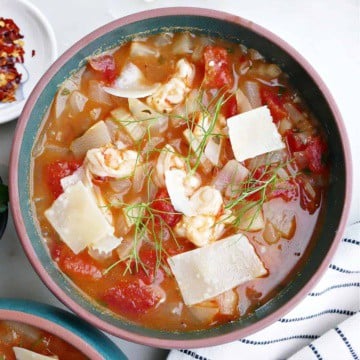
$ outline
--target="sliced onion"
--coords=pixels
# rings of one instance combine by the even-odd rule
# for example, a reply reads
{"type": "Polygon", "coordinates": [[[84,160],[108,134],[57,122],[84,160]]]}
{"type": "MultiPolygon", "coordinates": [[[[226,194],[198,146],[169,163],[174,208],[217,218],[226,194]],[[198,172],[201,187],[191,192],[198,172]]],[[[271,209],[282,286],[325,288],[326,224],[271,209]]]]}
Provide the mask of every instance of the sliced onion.
{"type": "Polygon", "coordinates": [[[160,84],[157,83],[152,85],[146,86],[145,85],[139,86],[135,88],[126,88],[124,89],[112,87],[103,87],[104,91],[111,95],[118,97],[127,98],[136,98],[134,99],[147,97],[155,93],[155,92],[158,88],[160,84]]]}
{"type": "Polygon", "coordinates": [[[259,208],[255,203],[254,206],[250,207],[248,211],[247,209],[242,216],[238,225],[238,227],[240,230],[252,232],[261,230],[264,228],[265,224],[262,209],[259,209],[259,208]]]}
{"type": "Polygon", "coordinates": [[[257,156],[253,158],[246,162],[247,166],[250,170],[254,170],[262,166],[265,166],[271,164],[279,163],[283,163],[287,158],[287,151],[284,149],[280,150],[278,150],[257,156]]]}
{"type": "Polygon", "coordinates": [[[143,188],[145,180],[149,173],[151,168],[149,164],[141,164],[136,166],[134,173],[133,182],[133,189],[135,193],[139,193],[143,188]]]}
{"type": "Polygon", "coordinates": [[[252,110],[252,107],[249,101],[249,100],[243,92],[239,89],[238,88],[235,92],[236,99],[237,103],[237,109],[239,113],[246,112],[252,110]]]}
{"type": "Polygon", "coordinates": [[[83,111],[86,104],[88,100],[88,97],[83,94],[79,91],[76,90],[72,92],[69,98],[69,101],[70,109],[74,115],[75,114],[76,114],[83,111]]]}
{"type": "Polygon", "coordinates": [[[174,34],[170,32],[162,32],[161,34],[157,35],[156,39],[154,41],[154,45],[162,47],[171,44],[173,40],[174,34]]]}
{"type": "Polygon", "coordinates": [[[104,91],[101,83],[95,80],[91,80],[89,81],[89,85],[88,94],[90,99],[98,103],[108,105],[112,105],[112,101],[110,96],[109,95],[109,94],[104,91]]]}
{"type": "Polygon", "coordinates": [[[291,121],[289,119],[285,118],[281,119],[283,120],[280,120],[278,129],[280,134],[284,136],[288,130],[292,129],[293,125],[291,121]]]}
{"type": "Polygon", "coordinates": [[[244,86],[244,91],[249,101],[252,108],[256,108],[261,106],[262,104],[260,94],[259,85],[257,82],[251,81],[245,81],[244,86]]]}
{"type": "Polygon", "coordinates": [[[85,155],[88,150],[95,148],[101,147],[111,142],[110,132],[109,134],[108,128],[104,122],[105,121],[99,121],[94,125],[87,130],[83,135],[76,139],[71,143],[70,148],[74,154],[78,157],[85,155]]]}
{"type": "Polygon", "coordinates": [[[142,155],[145,155],[151,153],[156,147],[158,145],[163,142],[164,139],[160,137],[151,137],[142,150],[142,155]]]}
{"type": "Polygon", "coordinates": [[[229,185],[234,184],[238,184],[242,182],[249,174],[249,170],[236,160],[233,159],[228,161],[223,168],[222,168],[213,182],[214,187],[220,191],[224,191],[229,185]]]}
{"type": "Polygon", "coordinates": [[[276,172],[280,179],[281,178],[283,180],[287,180],[289,179],[289,175],[287,171],[286,172],[285,168],[281,167],[277,169],[276,172]]]}
{"type": "Polygon", "coordinates": [[[200,144],[199,142],[192,133],[190,129],[186,129],[183,133],[184,136],[191,148],[196,155],[196,156],[200,156],[200,164],[202,168],[202,169],[207,175],[212,170],[213,166],[203,153],[201,154],[199,153],[200,149],[200,144]]]}
{"type": "Polygon", "coordinates": [[[272,79],[276,78],[280,75],[282,71],[281,70],[278,66],[274,64],[269,64],[261,63],[256,66],[252,67],[250,71],[252,74],[257,75],[260,77],[268,79],[272,79]]]}
{"type": "Polygon", "coordinates": [[[130,111],[135,119],[142,122],[143,124],[148,126],[151,125],[152,132],[158,133],[162,133],[167,129],[168,125],[168,117],[161,114],[156,111],[141,101],[137,99],[129,99],[128,102],[130,111]]]}
{"type": "Polygon", "coordinates": [[[263,56],[256,50],[251,48],[249,49],[248,50],[248,54],[252,61],[253,60],[259,60],[263,59],[263,56]]]}
{"type": "Polygon", "coordinates": [[[222,145],[223,141],[222,142],[222,138],[212,137],[208,140],[208,142],[205,148],[204,153],[207,158],[214,166],[218,166],[219,162],[222,145]]]}
{"type": "Polygon", "coordinates": [[[130,189],[132,184],[130,180],[128,179],[115,179],[109,181],[109,184],[112,190],[118,194],[126,194],[129,190],[130,189]]]}
{"type": "Polygon", "coordinates": [[[297,109],[293,104],[289,103],[285,103],[284,106],[284,107],[289,114],[290,118],[296,123],[305,119],[304,114],[297,109]]]}
{"type": "Polygon", "coordinates": [[[206,37],[200,37],[198,43],[200,44],[196,46],[193,51],[192,58],[193,61],[200,61],[203,56],[203,52],[205,47],[214,43],[214,40],[210,38],[206,37]]]}
{"type": "Polygon", "coordinates": [[[140,69],[133,63],[129,62],[124,67],[119,77],[116,79],[111,87],[103,87],[103,90],[109,94],[114,96],[126,98],[141,98],[149,96],[153,94],[157,90],[160,85],[159,83],[151,84],[148,83],[140,69]]]}
{"type": "Polygon", "coordinates": [[[193,40],[188,32],[184,32],[184,33],[179,34],[177,38],[174,42],[172,51],[174,54],[181,55],[191,54],[193,52],[193,48],[194,44],[193,45],[193,40]]]}
{"type": "Polygon", "coordinates": [[[153,48],[148,45],[146,45],[142,42],[134,41],[131,44],[130,51],[129,55],[132,57],[139,57],[150,56],[159,57],[160,55],[159,51],[153,48]]]}
{"type": "Polygon", "coordinates": [[[270,245],[275,243],[279,241],[280,240],[280,236],[279,232],[278,232],[270,221],[266,221],[265,227],[262,235],[264,240],[270,245]]]}
{"type": "Polygon", "coordinates": [[[211,323],[216,315],[219,311],[219,309],[216,303],[207,301],[200,304],[189,307],[188,308],[191,313],[196,319],[197,320],[202,323],[211,323]]]}
{"type": "Polygon", "coordinates": [[[55,115],[58,119],[63,112],[65,108],[67,101],[69,97],[72,92],[79,89],[81,78],[82,75],[85,70],[85,68],[83,68],[83,69],[63,82],[60,87],[56,95],[55,102],[55,115]]]}
{"type": "Polygon", "coordinates": [[[111,111],[111,116],[117,121],[125,128],[127,132],[134,141],[138,141],[143,138],[146,132],[146,130],[144,126],[142,126],[142,123],[135,120],[131,115],[131,114],[124,109],[120,107],[115,109],[111,111]]]}
{"type": "Polygon", "coordinates": [[[275,232],[274,235],[275,237],[277,232],[283,237],[287,239],[291,239],[295,233],[296,225],[296,219],[295,214],[293,210],[288,208],[288,204],[283,200],[278,198],[272,200],[268,202],[263,205],[264,216],[267,220],[267,222],[270,222],[274,229],[271,229],[270,225],[268,225],[267,236],[270,235],[271,231],[275,232]]]}
{"type": "Polygon", "coordinates": [[[226,315],[234,315],[237,311],[238,298],[238,294],[233,290],[228,290],[221,294],[216,297],[216,300],[218,304],[220,313],[226,315]]]}

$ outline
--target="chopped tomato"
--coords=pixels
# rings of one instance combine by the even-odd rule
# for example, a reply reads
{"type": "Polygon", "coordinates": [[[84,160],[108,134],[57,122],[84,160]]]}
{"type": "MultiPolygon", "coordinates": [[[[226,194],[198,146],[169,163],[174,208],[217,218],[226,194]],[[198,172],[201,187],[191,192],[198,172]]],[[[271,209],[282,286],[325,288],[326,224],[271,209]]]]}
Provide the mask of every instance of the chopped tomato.
{"type": "Polygon", "coordinates": [[[75,170],[79,168],[81,164],[76,161],[56,161],[51,163],[46,166],[46,177],[48,186],[55,199],[64,192],[63,191],[60,180],[65,177],[71,175],[75,170]]]}
{"type": "Polygon", "coordinates": [[[78,254],[74,254],[65,244],[62,243],[57,245],[53,248],[51,253],[53,258],[58,264],[61,270],[66,274],[71,277],[76,277],[79,281],[79,279],[86,280],[97,280],[102,277],[102,273],[96,264],[95,260],[85,251],[78,254]]]}
{"type": "Polygon", "coordinates": [[[209,88],[214,88],[231,87],[233,84],[233,76],[231,72],[231,68],[229,64],[228,53],[226,49],[222,47],[218,46],[207,46],[204,51],[205,72],[204,81],[205,86],[209,88]]]}
{"type": "MultiPolygon", "coordinates": [[[[164,188],[158,191],[156,195],[155,200],[153,201],[151,206],[154,214],[162,218],[163,220],[168,226],[173,227],[181,220],[181,214],[176,211],[170,201],[169,195],[166,189],[164,188]]],[[[156,219],[158,223],[160,223],[160,219],[156,219]]]]}
{"type": "Polygon", "coordinates": [[[325,153],[327,149],[326,144],[322,141],[320,137],[313,137],[309,142],[305,150],[305,155],[307,158],[309,162],[309,168],[312,172],[317,173],[321,173],[325,171],[326,167],[326,166],[323,161],[323,158],[325,153]]]}
{"type": "Polygon", "coordinates": [[[155,249],[147,248],[142,247],[139,252],[140,262],[141,260],[142,265],[138,264],[138,272],[135,274],[137,278],[141,279],[145,284],[149,285],[153,283],[156,279],[160,281],[163,276],[163,271],[159,267],[157,261],[157,255],[155,249]]]}
{"type": "Polygon", "coordinates": [[[289,180],[290,181],[284,181],[278,184],[276,184],[275,188],[270,190],[266,197],[269,199],[280,198],[287,202],[291,201],[298,197],[298,189],[296,185],[293,181],[289,180]]]}
{"type": "Polygon", "coordinates": [[[288,130],[286,134],[286,140],[289,148],[291,152],[296,152],[304,150],[306,147],[306,142],[301,134],[295,132],[291,130],[288,130]]]}
{"type": "Polygon", "coordinates": [[[261,93],[261,97],[263,104],[268,106],[271,114],[275,123],[276,123],[284,118],[286,118],[288,115],[287,111],[284,108],[282,100],[280,99],[278,95],[271,91],[265,88],[262,88],[260,92],[261,93]]]}
{"type": "Polygon", "coordinates": [[[125,314],[141,314],[146,313],[150,309],[155,307],[161,299],[153,290],[150,286],[143,284],[141,280],[131,281],[122,280],[114,287],[108,289],[103,296],[103,300],[107,303],[109,307],[117,310],[125,314]]]}
{"type": "Polygon", "coordinates": [[[237,114],[238,114],[237,102],[236,97],[237,96],[233,95],[229,97],[228,97],[226,101],[223,105],[221,111],[223,115],[227,118],[231,117],[237,114]]]}
{"type": "Polygon", "coordinates": [[[89,63],[92,69],[103,74],[104,80],[108,82],[112,82],[116,77],[116,66],[114,58],[112,55],[107,54],[102,56],[97,57],[89,59],[89,63]]]}

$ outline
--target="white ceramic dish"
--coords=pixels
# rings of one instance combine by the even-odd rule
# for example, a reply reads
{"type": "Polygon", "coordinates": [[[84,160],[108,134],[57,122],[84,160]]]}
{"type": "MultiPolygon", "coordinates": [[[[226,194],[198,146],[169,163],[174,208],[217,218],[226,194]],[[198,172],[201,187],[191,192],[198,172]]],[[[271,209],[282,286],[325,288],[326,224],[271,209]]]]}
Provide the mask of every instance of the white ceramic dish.
{"type": "Polygon", "coordinates": [[[16,101],[9,103],[0,103],[0,124],[17,118],[20,114],[27,98],[40,78],[50,65],[53,63],[57,56],[57,49],[55,36],[52,28],[50,24],[43,14],[33,5],[25,0],[0,0],[0,17],[13,19],[20,29],[20,33],[24,36],[25,50],[24,63],[19,66],[19,70],[22,74],[22,80],[16,94],[16,101]]]}

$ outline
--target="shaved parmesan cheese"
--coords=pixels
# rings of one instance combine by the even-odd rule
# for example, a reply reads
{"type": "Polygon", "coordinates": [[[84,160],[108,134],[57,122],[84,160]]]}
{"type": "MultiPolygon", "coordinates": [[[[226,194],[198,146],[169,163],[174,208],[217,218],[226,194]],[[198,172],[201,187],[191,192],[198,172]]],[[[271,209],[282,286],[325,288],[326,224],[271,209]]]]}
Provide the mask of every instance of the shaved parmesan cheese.
{"type": "Polygon", "coordinates": [[[214,297],[241,284],[267,274],[267,272],[246,236],[240,234],[236,234],[203,247],[176,255],[168,258],[169,265],[177,281],[184,301],[186,305],[191,305],[196,304],[214,297]]]}
{"type": "Polygon", "coordinates": [[[90,245],[95,244],[110,234],[113,234],[114,230],[102,212],[97,205],[95,200],[90,191],[80,181],[74,185],[68,187],[54,202],[50,208],[45,211],[45,216],[61,238],[76,255],[90,245]]]}
{"type": "Polygon", "coordinates": [[[165,181],[166,187],[170,197],[171,202],[175,210],[180,212],[188,216],[193,216],[197,213],[192,209],[191,203],[189,199],[186,194],[187,193],[186,189],[184,185],[184,181],[186,177],[186,172],[182,170],[174,169],[165,171],[165,181]]]}
{"type": "Polygon", "coordinates": [[[76,156],[81,156],[85,155],[88,150],[104,146],[111,142],[110,134],[106,125],[104,121],[99,121],[87,130],[83,135],[76,139],[71,143],[70,148],[76,156]]]}
{"type": "Polygon", "coordinates": [[[85,172],[83,166],[81,166],[72,174],[61,179],[60,181],[62,188],[64,191],[69,187],[76,184],[78,182],[83,180],[85,176],[85,172]]]}
{"type": "Polygon", "coordinates": [[[110,253],[116,248],[120,245],[123,239],[122,237],[118,238],[113,235],[109,234],[90,246],[90,249],[98,252],[101,254],[108,254],[110,253]]]}
{"type": "Polygon", "coordinates": [[[236,160],[241,161],[272,151],[279,150],[285,148],[285,145],[273,121],[269,110],[267,106],[264,106],[239,114],[227,119],[227,123],[229,130],[229,135],[231,144],[236,160]]]}
{"type": "Polygon", "coordinates": [[[56,356],[52,356],[52,357],[39,354],[31,351],[24,348],[18,347],[14,347],[12,348],[15,354],[16,360],[51,360],[58,359],[58,357],[56,356]]]}

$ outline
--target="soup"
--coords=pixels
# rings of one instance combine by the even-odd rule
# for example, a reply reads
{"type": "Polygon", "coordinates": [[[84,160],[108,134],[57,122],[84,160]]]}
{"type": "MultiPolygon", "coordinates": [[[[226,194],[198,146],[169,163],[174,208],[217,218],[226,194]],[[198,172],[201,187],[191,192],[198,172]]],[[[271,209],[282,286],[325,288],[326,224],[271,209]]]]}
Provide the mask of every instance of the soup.
{"type": "Polygon", "coordinates": [[[258,51],[223,40],[183,32],[161,34],[137,38],[117,48],[89,59],[85,67],[65,81],[58,90],[33,150],[33,201],[42,235],[53,259],[63,273],[98,304],[124,319],[150,328],[183,331],[209,328],[241,318],[275,296],[302,266],[314,234],[325,192],[329,169],[326,160],[327,149],[326,140],[317,122],[286,75],[277,65],[267,62],[258,51]]]}
{"type": "Polygon", "coordinates": [[[0,321],[0,359],[3,360],[39,359],[40,360],[51,359],[68,360],[66,359],[83,360],[87,359],[87,357],[63,340],[47,332],[28,325],[12,321],[0,321]]]}

